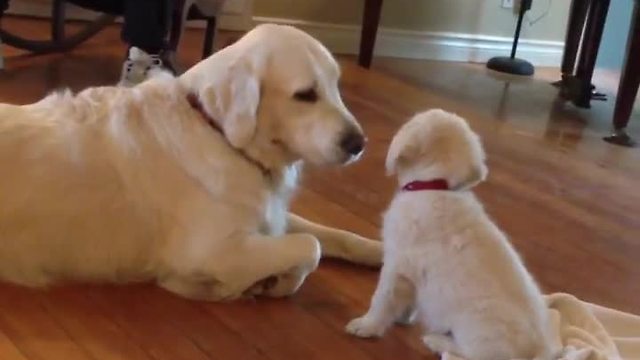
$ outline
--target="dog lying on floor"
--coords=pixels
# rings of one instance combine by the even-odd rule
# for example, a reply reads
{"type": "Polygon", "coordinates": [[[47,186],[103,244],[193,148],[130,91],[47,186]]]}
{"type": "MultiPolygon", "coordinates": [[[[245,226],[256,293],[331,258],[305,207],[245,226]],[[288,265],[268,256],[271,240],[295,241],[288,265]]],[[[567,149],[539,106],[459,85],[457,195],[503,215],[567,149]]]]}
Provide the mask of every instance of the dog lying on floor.
{"type": "Polygon", "coordinates": [[[428,333],[423,340],[432,351],[460,356],[472,360],[549,359],[554,355],[548,330],[546,306],[539,289],[506,237],[489,218],[470,189],[485,179],[487,171],[484,161],[485,156],[479,139],[462,118],[440,110],[432,110],[415,116],[398,131],[389,148],[386,165],[389,174],[398,174],[398,180],[402,188],[392,201],[384,217],[384,263],[379,282],[367,314],[350,322],[346,328],[349,333],[362,337],[381,336],[394,321],[410,322],[416,308],[420,320],[428,333]]]}
{"type": "Polygon", "coordinates": [[[0,104],[0,279],[29,286],[45,286],[57,281],[122,282],[155,280],[163,288],[189,298],[224,301],[246,295],[285,296],[295,292],[324,255],[372,266],[381,265],[381,243],[351,233],[318,225],[288,213],[288,206],[302,161],[323,165],[343,165],[358,159],[366,142],[359,124],[342,102],[338,88],[339,67],[327,49],[309,35],[288,26],[262,25],[249,32],[239,41],[198,64],[180,77],[158,76],[134,88],[108,87],[90,88],[75,95],[68,92],[55,93],[34,104],[22,106],[0,104]]]}

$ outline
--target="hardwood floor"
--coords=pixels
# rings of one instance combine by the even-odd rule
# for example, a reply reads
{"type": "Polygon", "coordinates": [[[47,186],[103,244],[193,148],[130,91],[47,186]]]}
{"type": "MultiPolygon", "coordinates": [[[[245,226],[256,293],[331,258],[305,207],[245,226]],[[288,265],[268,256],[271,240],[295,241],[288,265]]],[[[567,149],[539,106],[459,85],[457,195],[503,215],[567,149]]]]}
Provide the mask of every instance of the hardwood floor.
{"type": "MultiPolygon", "coordinates": [[[[555,101],[556,90],[543,78],[507,82],[475,65],[376,59],[373,72],[358,68],[352,58],[344,58],[342,86],[345,101],[363,125],[369,137],[369,147],[362,161],[344,169],[307,169],[303,187],[293,206],[298,213],[318,221],[376,237],[382,213],[395,188],[393,180],[384,176],[383,162],[389,140],[397,128],[414,112],[437,106],[463,114],[483,138],[488,153],[490,178],[476,190],[494,219],[509,235],[546,292],[566,291],[586,300],[640,314],[640,150],[616,147],[600,140],[608,129],[611,104],[597,104],[588,112],[555,101]]],[[[297,294],[291,299],[247,301],[225,304],[194,302],[180,299],[150,285],[110,286],[80,285],[58,287],[45,291],[0,284],[0,359],[168,359],[415,359],[434,358],[421,346],[417,329],[395,328],[381,341],[364,341],[348,337],[342,329],[349,319],[365,311],[377,277],[376,271],[327,260],[297,294]]],[[[39,99],[52,89],[68,86],[77,90],[89,86],[113,84],[117,80],[124,51],[114,27],[72,52],[63,55],[29,56],[5,47],[6,70],[0,74],[0,102],[27,103],[39,99]]],[[[187,65],[197,62],[202,34],[194,30],[185,37],[180,59],[187,65]]],[[[18,26],[37,32],[43,32],[47,23],[7,19],[10,26],[18,26]]],[[[640,139],[637,115],[630,126],[630,134],[640,139]]]]}

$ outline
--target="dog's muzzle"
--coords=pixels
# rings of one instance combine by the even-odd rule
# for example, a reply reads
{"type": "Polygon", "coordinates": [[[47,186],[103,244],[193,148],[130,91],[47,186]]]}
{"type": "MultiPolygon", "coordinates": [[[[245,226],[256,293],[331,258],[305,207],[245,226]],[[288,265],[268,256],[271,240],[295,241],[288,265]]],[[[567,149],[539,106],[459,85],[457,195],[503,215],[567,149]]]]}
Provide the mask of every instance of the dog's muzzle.
{"type": "Polygon", "coordinates": [[[340,145],[341,150],[352,157],[356,157],[360,155],[363,151],[366,143],[366,139],[360,132],[354,131],[350,131],[341,138],[340,145]]]}

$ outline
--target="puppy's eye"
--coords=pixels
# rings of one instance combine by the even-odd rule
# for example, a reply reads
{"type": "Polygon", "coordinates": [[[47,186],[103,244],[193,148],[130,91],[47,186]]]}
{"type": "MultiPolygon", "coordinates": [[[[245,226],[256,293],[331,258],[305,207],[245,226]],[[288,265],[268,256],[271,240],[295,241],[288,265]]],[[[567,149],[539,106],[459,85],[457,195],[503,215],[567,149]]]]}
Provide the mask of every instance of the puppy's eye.
{"type": "Polygon", "coordinates": [[[318,100],[318,96],[316,91],[314,88],[311,88],[299,91],[298,91],[294,93],[294,99],[298,101],[305,102],[313,103],[317,101],[318,100]]]}

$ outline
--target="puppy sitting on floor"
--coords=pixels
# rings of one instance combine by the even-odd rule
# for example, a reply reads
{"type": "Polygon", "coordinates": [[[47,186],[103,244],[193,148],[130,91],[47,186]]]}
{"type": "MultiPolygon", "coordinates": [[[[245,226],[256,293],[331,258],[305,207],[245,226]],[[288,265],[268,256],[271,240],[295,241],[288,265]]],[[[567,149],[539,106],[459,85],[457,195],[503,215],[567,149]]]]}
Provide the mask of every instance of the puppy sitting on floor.
{"type": "Polygon", "coordinates": [[[470,359],[487,360],[548,358],[553,354],[546,332],[547,315],[541,292],[505,236],[490,219],[470,189],[485,179],[487,172],[480,140],[461,117],[439,110],[432,110],[417,115],[401,128],[391,143],[386,162],[388,174],[397,174],[401,189],[393,200],[384,218],[384,263],[379,282],[367,314],[350,322],[345,329],[351,334],[362,337],[381,336],[393,322],[410,320],[415,309],[427,332],[423,342],[434,352],[445,353],[470,359]]]}

